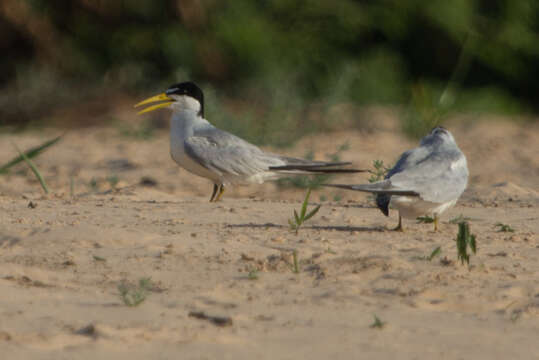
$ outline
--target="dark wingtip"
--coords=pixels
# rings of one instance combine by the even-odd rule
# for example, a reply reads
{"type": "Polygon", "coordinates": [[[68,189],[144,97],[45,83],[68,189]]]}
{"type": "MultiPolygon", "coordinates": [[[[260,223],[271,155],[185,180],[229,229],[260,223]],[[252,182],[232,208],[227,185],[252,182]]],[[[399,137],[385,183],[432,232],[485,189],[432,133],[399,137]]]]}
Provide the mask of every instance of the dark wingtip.
{"type": "Polygon", "coordinates": [[[376,205],[385,216],[389,216],[389,206],[391,197],[389,195],[385,194],[378,194],[376,197],[376,205]]]}
{"type": "Polygon", "coordinates": [[[273,166],[269,167],[269,170],[278,171],[294,171],[292,170],[301,171],[305,171],[315,173],[356,173],[365,172],[369,170],[358,169],[354,169],[332,168],[336,166],[341,166],[350,165],[350,163],[333,163],[329,165],[328,164],[304,165],[295,165],[273,166]]]}
{"type": "Polygon", "coordinates": [[[330,187],[345,189],[352,189],[351,186],[353,185],[339,184],[321,184],[321,186],[330,187]]]}

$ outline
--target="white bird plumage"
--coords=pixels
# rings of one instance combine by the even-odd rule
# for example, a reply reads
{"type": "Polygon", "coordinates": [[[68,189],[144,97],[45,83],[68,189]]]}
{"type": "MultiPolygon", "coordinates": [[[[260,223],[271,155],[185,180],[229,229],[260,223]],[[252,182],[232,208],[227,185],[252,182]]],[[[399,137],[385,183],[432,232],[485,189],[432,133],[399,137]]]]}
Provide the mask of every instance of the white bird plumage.
{"type": "Polygon", "coordinates": [[[263,151],[254,145],[232,134],[217,128],[204,118],[204,99],[203,94],[199,87],[190,81],[173,85],[165,92],[140,102],[135,107],[152,103],[153,105],[139,112],[143,113],[164,107],[172,109],[170,136],[170,150],[173,160],[186,170],[194,174],[208,179],[213,182],[214,188],[210,201],[218,201],[223,193],[225,185],[229,185],[249,183],[262,183],[267,180],[271,180],[290,173],[347,173],[360,172],[364,170],[344,169],[339,166],[350,164],[343,162],[331,162],[313,161],[287,157],[263,151]]]}
{"type": "Polygon", "coordinates": [[[387,174],[384,180],[369,184],[356,185],[334,184],[326,184],[329,186],[373,193],[377,194],[376,202],[381,211],[387,216],[389,211],[389,205],[399,211],[399,224],[396,229],[402,231],[402,224],[401,217],[414,219],[422,215],[434,215],[434,226],[437,231],[439,215],[456,204],[458,199],[466,188],[469,175],[466,158],[456,143],[452,134],[447,130],[441,127],[436,127],[420,141],[419,147],[403,153],[395,165],[387,174]]]}

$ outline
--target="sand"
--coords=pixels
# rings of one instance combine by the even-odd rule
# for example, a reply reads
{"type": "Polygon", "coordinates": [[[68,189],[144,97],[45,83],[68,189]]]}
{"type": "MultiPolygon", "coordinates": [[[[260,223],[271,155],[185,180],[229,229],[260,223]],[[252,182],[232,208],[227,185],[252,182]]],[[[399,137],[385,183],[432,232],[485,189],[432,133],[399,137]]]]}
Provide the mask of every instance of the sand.
{"type": "MultiPolygon", "coordinates": [[[[67,132],[62,142],[35,160],[54,194],[44,195],[30,171],[22,164],[0,179],[0,347],[1,359],[346,359],[539,359],[539,125],[480,121],[471,125],[461,122],[449,126],[468,158],[471,174],[469,187],[455,208],[445,214],[438,233],[428,224],[405,221],[406,233],[389,231],[397,223],[397,213],[384,217],[365,194],[329,189],[313,190],[311,208],[320,203],[322,209],[295,234],[287,228],[294,209],[299,209],[305,190],[263,184],[227,190],[221,203],[208,203],[211,184],[178,168],[168,156],[168,133],[159,130],[150,140],[133,140],[113,128],[93,128],[67,132]],[[472,232],[477,236],[478,250],[468,265],[460,265],[455,246],[457,226],[448,221],[461,214],[469,219],[472,232]],[[133,291],[141,279],[149,279],[139,306],[126,306],[120,294],[119,285],[123,284],[133,291]],[[496,223],[509,224],[515,232],[499,232],[496,223]],[[438,246],[442,252],[430,261],[426,258],[438,246]],[[372,327],[375,316],[381,320],[382,327],[372,327]],[[297,255],[297,274],[294,270],[294,251],[297,255]]],[[[344,141],[350,145],[340,158],[353,161],[357,167],[368,167],[374,158],[390,162],[415,143],[396,132],[394,122],[389,121],[370,129],[304,137],[291,149],[269,149],[300,157],[310,149],[322,160],[344,141]]],[[[12,140],[24,149],[59,133],[50,129],[39,132],[0,136],[0,163],[16,155],[8,142],[12,140]]],[[[365,182],[365,174],[334,179],[339,182],[365,182]]]]}

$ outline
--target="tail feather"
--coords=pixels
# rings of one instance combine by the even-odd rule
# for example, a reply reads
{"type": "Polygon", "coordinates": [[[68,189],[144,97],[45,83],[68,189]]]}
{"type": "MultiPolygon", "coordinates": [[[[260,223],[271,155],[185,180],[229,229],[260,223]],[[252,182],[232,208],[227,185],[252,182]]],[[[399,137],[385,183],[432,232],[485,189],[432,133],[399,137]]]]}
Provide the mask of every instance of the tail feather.
{"type": "Polygon", "coordinates": [[[280,155],[272,154],[282,160],[286,165],[283,166],[300,166],[321,167],[325,167],[346,166],[351,165],[351,162],[343,162],[339,161],[331,162],[324,161],[310,160],[299,158],[289,157],[280,155]]]}
{"type": "Polygon", "coordinates": [[[419,196],[419,193],[415,192],[416,191],[397,189],[388,187],[388,185],[383,182],[377,182],[379,183],[357,185],[337,184],[323,184],[323,186],[332,187],[350,190],[366,192],[377,194],[383,194],[401,196],[419,196]]]}
{"type": "Polygon", "coordinates": [[[356,169],[343,169],[340,167],[352,165],[350,162],[332,162],[316,161],[297,158],[279,156],[280,159],[284,161],[286,165],[274,166],[269,167],[269,170],[276,171],[298,171],[303,173],[307,172],[316,173],[352,173],[365,172],[368,170],[356,169]]]}
{"type": "Polygon", "coordinates": [[[286,165],[284,166],[277,166],[269,167],[269,170],[273,171],[284,172],[288,172],[311,173],[316,174],[321,173],[323,174],[328,173],[356,173],[365,172],[368,170],[357,169],[335,168],[324,166],[314,165],[316,166],[298,165],[286,165]]]}

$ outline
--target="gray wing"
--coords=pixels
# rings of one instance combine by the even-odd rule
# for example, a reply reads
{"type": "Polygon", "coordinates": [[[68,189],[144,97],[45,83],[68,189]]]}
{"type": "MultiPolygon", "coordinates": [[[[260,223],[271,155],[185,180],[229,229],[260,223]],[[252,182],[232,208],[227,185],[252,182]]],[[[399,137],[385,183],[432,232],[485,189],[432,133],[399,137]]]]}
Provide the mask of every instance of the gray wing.
{"type": "Polygon", "coordinates": [[[268,171],[269,166],[279,166],[284,164],[281,160],[265,153],[257,147],[236,136],[216,128],[209,128],[204,130],[197,130],[194,136],[188,137],[185,141],[184,146],[186,154],[204,167],[224,177],[240,177],[249,176],[264,171],[268,171]]]}
{"type": "Polygon", "coordinates": [[[391,188],[417,192],[423,200],[440,203],[450,201],[458,198],[466,188],[468,176],[468,172],[466,158],[458,148],[447,150],[430,152],[429,150],[422,147],[408,151],[403,154],[395,166],[388,174],[386,181],[390,182],[391,188]]]}

